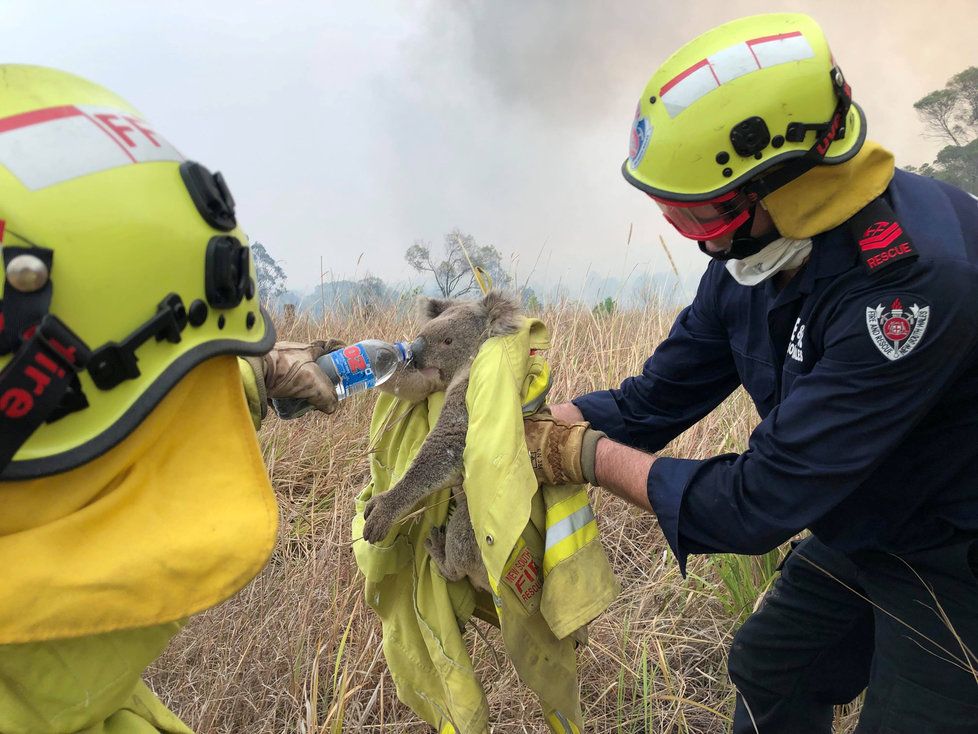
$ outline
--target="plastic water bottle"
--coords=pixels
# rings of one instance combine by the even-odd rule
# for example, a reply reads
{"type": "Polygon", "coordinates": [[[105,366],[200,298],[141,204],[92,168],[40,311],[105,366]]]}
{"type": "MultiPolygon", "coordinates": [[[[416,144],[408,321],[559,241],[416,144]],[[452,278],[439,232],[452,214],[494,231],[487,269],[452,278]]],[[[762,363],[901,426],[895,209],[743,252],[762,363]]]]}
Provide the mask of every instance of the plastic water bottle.
{"type": "MultiPolygon", "coordinates": [[[[417,345],[405,342],[388,343],[380,340],[365,340],[324,355],[316,360],[316,364],[334,386],[338,400],[342,401],[351,395],[374,387],[388,380],[399,365],[409,362],[413,358],[417,345]]],[[[273,408],[279,417],[285,419],[296,418],[312,410],[313,406],[303,399],[284,398],[272,400],[273,408]]]]}

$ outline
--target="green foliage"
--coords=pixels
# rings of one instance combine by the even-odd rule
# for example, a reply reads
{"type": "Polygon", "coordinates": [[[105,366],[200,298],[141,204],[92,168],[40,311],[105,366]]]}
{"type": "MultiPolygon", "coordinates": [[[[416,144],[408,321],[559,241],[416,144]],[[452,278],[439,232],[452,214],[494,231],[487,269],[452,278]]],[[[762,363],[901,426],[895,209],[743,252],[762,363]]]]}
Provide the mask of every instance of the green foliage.
{"type": "Polygon", "coordinates": [[[481,268],[491,277],[493,287],[503,289],[510,283],[511,279],[503,267],[501,254],[493,245],[479,245],[472,235],[463,233],[457,228],[445,235],[443,248],[444,258],[440,259],[432,253],[431,244],[418,240],[405,252],[405,261],[419,273],[430,272],[434,277],[439,293],[444,297],[457,297],[478,289],[478,285],[469,263],[469,257],[473,265],[481,268]]]}
{"type": "Polygon", "coordinates": [[[617,309],[617,304],[616,300],[610,297],[606,297],[605,299],[594,306],[592,313],[596,316],[600,317],[613,315],[617,309]]]}
{"type": "Polygon", "coordinates": [[[973,124],[978,124],[978,67],[970,67],[955,75],[949,82],[948,86],[957,93],[961,107],[965,110],[965,120],[973,124]]]}
{"type": "Polygon", "coordinates": [[[978,194],[978,67],[970,67],[951,77],[943,89],[933,91],[913,104],[925,126],[925,134],[948,143],[937,155],[934,162],[924,164],[918,167],[908,166],[908,170],[927,176],[949,182],[974,194],[978,194]]]}
{"type": "Polygon", "coordinates": [[[261,243],[256,242],[250,247],[255,266],[259,292],[263,300],[275,298],[284,294],[286,290],[286,274],[278,263],[261,243]]]}
{"type": "Polygon", "coordinates": [[[778,566],[786,554],[786,549],[779,548],[759,556],[748,556],[725,554],[711,556],[711,562],[721,580],[723,588],[720,598],[728,615],[742,624],[752,612],[757,601],[767,590],[774,581],[778,566]]]}
{"type": "Polygon", "coordinates": [[[974,194],[978,194],[978,137],[965,145],[959,146],[948,146],[938,153],[934,165],[939,168],[940,174],[936,177],[954,184],[974,194]]]}

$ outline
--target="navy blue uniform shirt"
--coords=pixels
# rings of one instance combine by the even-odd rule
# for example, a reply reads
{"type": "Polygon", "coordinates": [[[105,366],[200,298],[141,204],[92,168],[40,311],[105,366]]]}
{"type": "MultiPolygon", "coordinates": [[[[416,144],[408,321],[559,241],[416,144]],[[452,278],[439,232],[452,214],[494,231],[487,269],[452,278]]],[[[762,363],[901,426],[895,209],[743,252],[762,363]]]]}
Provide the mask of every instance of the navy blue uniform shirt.
{"type": "Polygon", "coordinates": [[[815,236],[809,262],[779,293],[770,280],[753,287],[738,285],[721,262],[711,261],[691,305],[680,313],[670,333],[645,364],[641,375],[626,379],[618,389],[590,393],[573,401],[590,423],[618,442],[655,452],[717,407],[738,385],[743,385],[762,417],[743,454],[725,454],[705,460],[657,458],[648,476],[648,497],[682,570],[689,553],[730,552],[753,555],[768,551],[807,527],[829,546],[845,552],[871,549],[898,552],[938,545],[959,532],[978,533],[978,203],[972,196],[944,184],[898,170],[885,195],[919,253],[919,258],[867,273],[847,225],[815,236]]]}

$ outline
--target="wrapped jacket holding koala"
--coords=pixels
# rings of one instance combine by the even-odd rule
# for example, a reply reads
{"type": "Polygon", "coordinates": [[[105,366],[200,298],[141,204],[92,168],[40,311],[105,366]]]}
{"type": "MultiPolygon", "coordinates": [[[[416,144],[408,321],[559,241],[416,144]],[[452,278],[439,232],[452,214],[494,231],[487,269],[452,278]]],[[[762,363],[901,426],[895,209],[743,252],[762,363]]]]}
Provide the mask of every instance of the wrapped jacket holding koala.
{"type": "Polygon", "coordinates": [[[582,730],[574,649],[583,632],[572,634],[606,609],[619,590],[597,536],[597,529],[583,485],[539,488],[523,431],[523,405],[546,373],[546,363],[535,351],[549,347],[549,335],[541,322],[521,317],[512,301],[494,292],[477,302],[426,300],[423,358],[383,386],[372,423],[371,482],[359,498],[353,531],[356,559],[366,578],[366,598],[384,622],[384,651],[402,701],[440,731],[481,732],[488,730],[489,712],[459,629],[474,615],[500,626],[506,647],[524,681],[539,695],[550,730],[571,733],[582,730]]]}

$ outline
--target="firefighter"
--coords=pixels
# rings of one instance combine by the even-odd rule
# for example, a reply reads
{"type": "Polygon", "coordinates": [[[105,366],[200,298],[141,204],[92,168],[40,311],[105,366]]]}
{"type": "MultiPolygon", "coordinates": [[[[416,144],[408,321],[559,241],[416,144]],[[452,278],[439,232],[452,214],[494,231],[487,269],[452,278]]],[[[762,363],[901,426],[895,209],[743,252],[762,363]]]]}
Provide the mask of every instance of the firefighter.
{"type": "Polygon", "coordinates": [[[816,22],[800,14],[773,14],[739,19],[711,30],[676,51],[652,77],[638,104],[623,176],[657,205],[670,223],[711,258],[695,297],[636,377],[552,408],[554,419],[578,424],[547,432],[527,423],[530,452],[592,465],[595,483],[654,514],[684,573],[690,553],[766,553],[806,530],[759,608],[735,635],[729,657],[729,675],[738,692],[733,732],[829,734],[835,705],[849,702],[867,688],[858,733],[978,733],[978,243],[978,201],[946,184],[894,169],[893,155],[867,138],[866,121],[816,22]],[[761,418],[744,452],[700,460],[656,456],[668,442],[711,412],[739,385],[748,392],[761,418]],[[589,457],[566,450],[569,441],[591,448],[589,457]],[[606,436],[582,442],[588,423],[606,436]]]}
{"type": "Polygon", "coordinates": [[[42,67],[0,66],[0,251],[4,265],[0,314],[0,509],[0,732],[7,734],[62,734],[68,732],[190,732],[141,682],[142,674],[188,617],[237,593],[265,564],[276,539],[277,509],[251,422],[260,420],[268,397],[304,398],[326,413],[337,408],[332,387],[311,363],[337,343],[285,344],[273,350],[274,328],[259,302],[246,236],[238,226],[233,199],[222,176],[184,158],[137,110],[107,90],[71,75],[42,67]]]}

